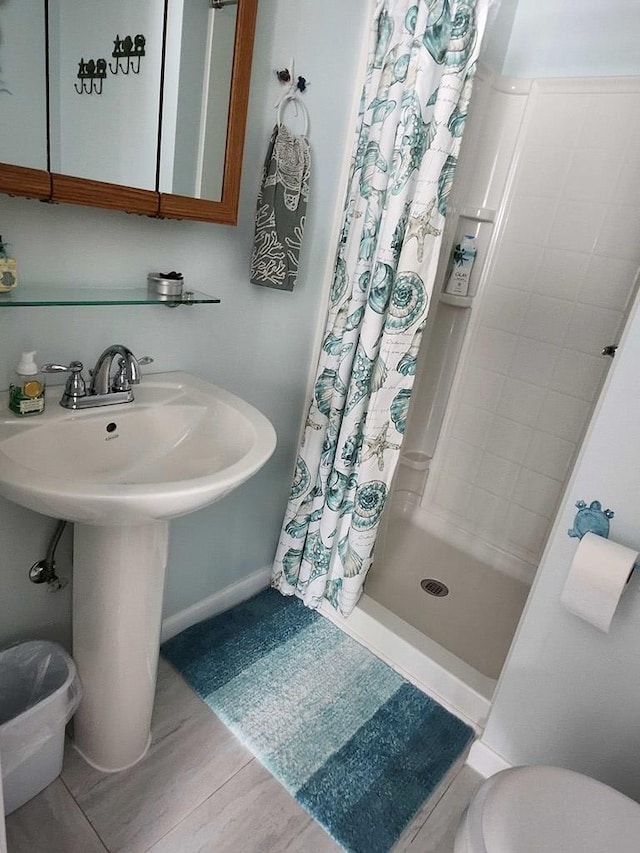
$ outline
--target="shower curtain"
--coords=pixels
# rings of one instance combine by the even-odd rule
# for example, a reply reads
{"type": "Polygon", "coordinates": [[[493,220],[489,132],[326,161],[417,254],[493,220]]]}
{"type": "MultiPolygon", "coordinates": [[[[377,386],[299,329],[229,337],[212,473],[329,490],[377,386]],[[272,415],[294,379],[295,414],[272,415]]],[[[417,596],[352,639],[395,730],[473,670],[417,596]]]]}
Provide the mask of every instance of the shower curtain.
{"type": "Polygon", "coordinates": [[[272,585],[286,595],[295,594],[314,609],[326,599],[346,617],[356,604],[372,559],[377,530],[398,460],[416,368],[416,359],[432,293],[446,209],[457,161],[477,57],[485,25],[489,0],[378,0],[372,25],[369,57],[360,108],[326,326],[310,405],[272,574],[272,585]]]}

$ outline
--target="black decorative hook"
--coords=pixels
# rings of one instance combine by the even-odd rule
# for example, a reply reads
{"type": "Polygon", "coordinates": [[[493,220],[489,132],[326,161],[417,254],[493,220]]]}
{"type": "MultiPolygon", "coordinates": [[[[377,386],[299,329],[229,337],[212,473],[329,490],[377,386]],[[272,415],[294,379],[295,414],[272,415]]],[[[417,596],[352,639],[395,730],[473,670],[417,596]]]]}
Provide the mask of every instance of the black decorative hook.
{"type": "Polygon", "coordinates": [[[96,60],[91,59],[85,62],[81,57],[77,76],[80,81],[80,87],[77,82],[73,85],[78,94],[102,94],[103,81],[106,77],[107,69],[107,62],[103,58],[96,60]]]}
{"type": "Polygon", "coordinates": [[[114,49],[112,53],[115,63],[109,63],[109,68],[112,74],[117,75],[119,70],[124,75],[131,73],[138,74],[140,70],[140,60],[145,54],[146,39],[142,34],[138,34],[133,38],[127,35],[123,40],[117,35],[114,41],[114,49]],[[126,59],[126,65],[123,63],[126,59]]]}
{"type": "Polygon", "coordinates": [[[296,81],[293,83],[293,72],[288,68],[283,69],[274,71],[279,82],[284,85],[289,85],[290,90],[295,91],[304,92],[309,84],[307,80],[302,76],[298,76],[296,81]]]}

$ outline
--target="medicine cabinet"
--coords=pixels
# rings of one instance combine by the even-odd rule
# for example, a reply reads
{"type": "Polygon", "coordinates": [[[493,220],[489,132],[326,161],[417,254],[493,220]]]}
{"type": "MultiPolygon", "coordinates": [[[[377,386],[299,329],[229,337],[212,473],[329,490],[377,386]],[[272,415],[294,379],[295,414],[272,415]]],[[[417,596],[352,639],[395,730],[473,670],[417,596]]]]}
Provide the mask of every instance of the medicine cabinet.
{"type": "Polygon", "coordinates": [[[20,0],[0,7],[0,103],[4,119],[0,125],[0,192],[55,202],[68,202],[141,214],[236,224],[257,5],[257,0],[114,0],[20,0]]]}

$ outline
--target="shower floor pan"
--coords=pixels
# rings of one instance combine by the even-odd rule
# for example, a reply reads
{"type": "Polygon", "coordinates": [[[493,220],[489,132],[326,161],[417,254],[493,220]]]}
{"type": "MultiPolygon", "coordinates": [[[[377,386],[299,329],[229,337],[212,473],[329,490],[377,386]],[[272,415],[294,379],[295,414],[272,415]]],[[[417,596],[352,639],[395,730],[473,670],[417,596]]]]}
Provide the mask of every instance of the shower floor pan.
{"type": "Polygon", "coordinates": [[[498,675],[504,661],[529,589],[528,585],[463,553],[406,518],[395,514],[381,543],[382,555],[369,573],[362,598],[347,620],[325,602],[321,612],[412,682],[478,730],[482,728],[489,710],[498,675]],[[426,578],[438,579],[449,588],[449,594],[441,598],[430,595],[421,588],[421,581],[426,578]]]}
{"type": "MultiPolygon", "coordinates": [[[[497,680],[502,668],[529,591],[527,584],[496,569],[448,543],[405,517],[394,516],[390,521],[384,542],[380,561],[374,564],[366,583],[366,591],[369,596],[444,647],[486,677],[497,680]],[[421,581],[439,581],[449,592],[444,595],[429,594],[421,585],[421,581]]],[[[427,584],[435,592],[439,592],[435,584],[427,584]]]]}

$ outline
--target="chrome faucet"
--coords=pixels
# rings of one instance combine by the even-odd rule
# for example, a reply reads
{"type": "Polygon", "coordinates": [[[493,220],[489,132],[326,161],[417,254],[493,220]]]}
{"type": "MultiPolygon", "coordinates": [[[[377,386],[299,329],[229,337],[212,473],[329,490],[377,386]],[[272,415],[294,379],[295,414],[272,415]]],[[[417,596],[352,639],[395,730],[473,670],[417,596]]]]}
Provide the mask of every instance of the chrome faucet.
{"type": "Polygon", "coordinates": [[[150,363],[154,360],[148,357],[137,360],[133,353],[125,345],[115,344],[106,348],[99,357],[93,370],[91,372],[92,380],[89,392],[90,395],[105,395],[122,391],[131,391],[131,385],[140,383],[140,373],[139,366],[150,363]],[[118,358],[118,368],[115,378],[111,379],[112,368],[115,358],[118,358]]]}
{"type": "Polygon", "coordinates": [[[70,372],[60,403],[64,408],[77,409],[131,402],[134,398],[132,385],[140,383],[141,375],[140,366],[152,363],[153,359],[147,356],[137,359],[128,348],[120,344],[115,344],[106,348],[99,357],[93,370],[90,370],[91,382],[88,391],[82,374],[83,366],[80,361],[72,361],[68,366],[52,363],[46,364],[41,368],[43,372],[49,373],[70,372]],[[112,367],[117,358],[115,374],[112,367]]]}

